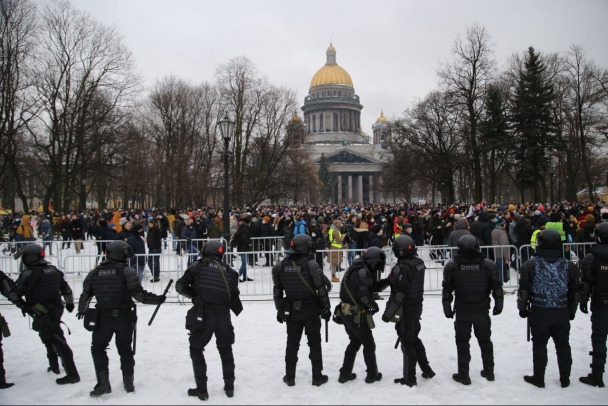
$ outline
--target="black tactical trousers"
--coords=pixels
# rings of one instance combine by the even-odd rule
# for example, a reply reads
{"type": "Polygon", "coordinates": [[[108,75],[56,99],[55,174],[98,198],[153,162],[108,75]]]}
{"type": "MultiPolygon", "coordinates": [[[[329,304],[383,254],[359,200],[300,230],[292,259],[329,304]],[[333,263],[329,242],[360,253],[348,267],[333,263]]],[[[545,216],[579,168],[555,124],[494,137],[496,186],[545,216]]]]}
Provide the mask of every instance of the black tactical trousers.
{"type": "Polygon", "coordinates": [[[490,372],[494,372],[493,344],[491,340],[491,322],[487,311],[471,312],[456,311],[455,334],[457,350],[458,366],[458,373],[464,376],[469,376],[469,364],[471,359],[470,350],[470,345],[471,331],[473,330],[481,351],[483,370],[490,372]]]}
{"type": "Polygon", "coordinates": [[[96,371],[107,371],[109,362],[106,350],[114,334],[117,351],[120,357],[121,368],[123,375],[133,375],[135,362],[132,347],[132,343],[135,319],[135,315],[132,309],[121,309],[113,315],[111,310],[100,310],[97,327],[92,334],[92,340],[91,351],[96,371]]]}
{"type": "Polygon", "coordinates": [[[287,335],[287,342],[285,355],[286,369],[286,375],[290,378],[295,378],[296,368],[300,343],[303,332],[306,334],[309,348],[309,356],[312,366],[312,375],[313,379],[317,379],[321,377],[323,368],[322,350],[321,343],[321,321],[318,308],[315,307],[298,310],[290,309],[290,315],[286,321],[287,335]]]}
{"type": "Polygon", "coordinates": [[[226,389],[232,389],[234,386],[235,374],[235,367],[232,346],[235,341],[234,329],[231,322],[230,311],[229,307],[215,308],[204,307],[203,325],[200,329],[190,333],[189,342],[190,357],[192,361],[195,380],[198,390],[207,391],[207,366],[204,355],[204,349],[211,339],[215,333],[216,345],[218,349],[222,365],[223,377],[226,389]]]}
{"type": "Polygon", "coordinates": [[[53,325],[49,331],[41,332],[39,334],[41,340],[47,349],[47,356],[51,367],[57,366],[57,355],[61,358],[64,369],[67,375],[72,376],[77,376],[78,374],[73,357],[73,353],[66,340],[63,331],[60,326],[62,314],[63,314],[63,306],[49,303],[46,303],[42,305],[47,308],[49,316],[53,325]]]}
{"type": "Polygon", "coordinates": [[[591,363],[592,372],[603,374],[606,362],[607,350],[606,342],[608,334],[608,305],[603,305],[599,306],[592,306],[591,323],[592,321],[592,333],[591,337],[592,343],[592,365],[591,363]]]}
{"type": "Polygon", "coordinates": [[[395,327],[401,343],[401,348],[403,355],[403,377],[412,381],[416,380],[416,364],[419,365],[423,372],[429,368],[429,362],[427,358],[425,347],[419,337],[421,329],[420,318],[422,311],[422,304],[404,308],[403,317],[395,327]]]}
{"type": "Polygon", "coordinates": [[[570,324],[568,308],[557,309],[555,308],[544,308],[532,306],[529,316],[530,325],[533,344],[533,355],[534,375],[544,380],[546,366],[548,361],[547,354],[547,347],[548,341],[551,337],[555,344],[559,371],[561,380],[569,379],[570,375],[572,362],[571,349],[569,342],[570,324]]]}
{"type": "Polygon", "coordinates": [[[368,326],[364,315],[361,315],[361,322],[358,326],[354,320],[354,316],[349,316],[343,315],[341,318],[350,341],[345,351],[343,364],[340,370],[340,376],[349,376],[353,369],[357,353],[363,344],[363,355],[366,366],[367,376],[371,377],[375,377],[378,372],[375,350],[376,348],[374,338],[371,330],[368,326]]]}

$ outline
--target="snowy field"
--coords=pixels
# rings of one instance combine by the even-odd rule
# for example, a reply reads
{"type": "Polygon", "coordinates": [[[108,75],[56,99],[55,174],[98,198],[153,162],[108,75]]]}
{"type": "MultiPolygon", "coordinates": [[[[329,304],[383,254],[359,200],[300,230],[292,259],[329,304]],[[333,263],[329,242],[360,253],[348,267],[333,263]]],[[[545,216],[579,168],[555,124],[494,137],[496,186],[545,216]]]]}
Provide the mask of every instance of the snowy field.
{"type": "MultiPolygon", "coordinates": [[[[570,388],[560,388],[554,345],[550,341],[545,390],[524,383],[523,376],[532,372],[532,343],[526,342],[526,321],[518,316],[515,295],[506,295],[504,314],[492,317],[496,381],[490,383],[478,375],[482,367],[480,352],[475,337],[471,339],[472,362],[470,366],[472,385],[466,387],[452,380],[451,375],[457,371],[456,348],[454,340],[453,320],[443,317],[440,294],[430,293],[425,296],[421,337],[427,349],[428,358],[437,375],[428,381],[418,375],[418,387],[411,388],[393,383],[393,379],[403,376],[401,351],[394,349],[396,337],[393,323],[383,323],[377,314],[374,332],[379,371],[383,373],[382,381],[372,384],[364,384],[365,368],[361,350],[358,355],[354,370],[358,379],[341,385],[337,380],[348,340],[343,327],[330,321],[328,343],[323,335],[324,372],[330,378],[328,383],[320,387],[311,386],[311,369],[305,335],[302,339],[295,387],[287,387],[283,382],[286,326],[276,322],[274,306],[266,290],[268,268],[259,267],[249,272],[257,280],[241,284],[244,299],[244,312],[238,317],[232,317],[237,340],[233,347],[236,366],[235,396],[231,400],[224,395],[221,366],[214,340],[207,347],[209,404],[522,404],[606,404],[606,389],[593,388],[579,382],[577,378],[590,372],[590,317],[579,312],[572,324],[571,339],[573,362],[570,388]]],[[[188,306],[176,301],[163,304],[152,325],[147,325],[155,306],[138,305],[138,323],[134,394],[124,393],[118,355],[113,342],[108,352],[110,359],[110,376],[113,392],[98,399],[88,396],[96,382],[90,350],[91,333],[87,332],[74,314],[65,313],[63,319],[71,333],[63,326],[81,377],[81,382],[73,385],[59,386],[54,382],[57,376],[46,371],[48,365],[44,347],[28,321],[17,308],[3,301],[0,310],[10,325],[12,335],[3,341],[7,381],[16,383],[12,388],[0,391],[0,404],[201,404],[200,400],[186,396],[187,389],[195,386],[188,348],[188,336],[183,324],[188,306]]],[[[162,285],[148,283],[149,275],[146,271],[145,283],[147,288],[160,294],[170,275],[163,275],[162,285]]],[[[80,292],[81,277],[69,275],[75,292],[80,292]]],[[[334,290],[330,293],[332,308],[337,302],[338,285],[334,284],[334,290]]],[[[382,300],[380,306],[382,312],[387,300],[382,300]]]]}

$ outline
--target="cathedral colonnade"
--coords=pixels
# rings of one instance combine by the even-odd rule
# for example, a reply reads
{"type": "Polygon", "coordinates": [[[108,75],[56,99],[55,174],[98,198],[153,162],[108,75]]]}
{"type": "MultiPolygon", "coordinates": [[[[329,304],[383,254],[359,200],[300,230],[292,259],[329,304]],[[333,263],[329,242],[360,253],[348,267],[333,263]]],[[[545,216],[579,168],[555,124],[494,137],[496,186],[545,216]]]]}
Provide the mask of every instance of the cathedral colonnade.
{"type": "Polygon", "coordinates": [[[334,188],[335,200],[338,204],[354,202],[355,203],[372,203],[377,202],[379,195],[377,190],[380,183],[380,177],[379,173],[367,172],[340,172],[336,174],[336,180],[334,188]]]}

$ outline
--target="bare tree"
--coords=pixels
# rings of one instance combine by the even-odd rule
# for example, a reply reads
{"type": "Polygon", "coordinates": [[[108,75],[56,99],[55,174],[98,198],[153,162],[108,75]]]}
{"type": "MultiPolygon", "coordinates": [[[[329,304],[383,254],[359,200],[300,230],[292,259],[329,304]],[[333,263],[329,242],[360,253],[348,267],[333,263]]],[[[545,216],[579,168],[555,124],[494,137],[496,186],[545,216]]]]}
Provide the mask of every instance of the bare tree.
{"type": "Polygon", "coordinates": [[[594,192],[595,186],[592,178],[590,157],[591,149],[599,144],[601,135],[600,130],[608,124],[606,116],[606,103],[608,95],[602,88],[600,83],[595,78],[607,76],[606,70],[599,67],[592,59],[588,58],[579,46],[573,45],[563,60],[564,68],[564,74],[568,88],[567,97],[575,126],[573,128],[583,164],[584,180],[589,192],[589,200],[595,200],[594,192]]]}
{"type": "Polygon", "coordinates": [[[217,136],[216,125],[218,114],[217,93],[214,87],[210,85],[194,86],[174,76],[170,76],[156,83],[148,99],[144,120],[146,132],[155,149],[150,157],[154,164],[158,194],[156,203],[165,207],[169,206],[176,207],[195,206],[206,201],[204,193],[210,182],[209,172],[216,147],[217,136]]]}
{"type": "MultiPolygon", "coordinates": [[[[454,174],[459,167],[461,159],[459,149],[463,139],[458,129],[458,122],[457,111],[452,107],[444,93],[437,91],[433,91],[424,99],[407,112],[405,118],[394,123],[392,128],[393,140],[391,147],[394,151],[395,161],[397,165],[408,162],[409,170],[404,166],[394,168],[393,175],[401,173],[400,177],[411,178],[412,171],[419,177],[424,178],[441,192],[442,196],[449,202],[455,202],[454,174]]],[[[469,154],[467,158],[472,158],[469,154]]]]}
{"type": "Polygon", "coordinates": [[[28,67],[31,63],[35,50],[36,10],[32,3],[27,0],[1,0],[0,5],[0,155],[0,174],[2,194],[4,205],[8,207],[13,207],[16,194],[21,198],[26,212],[28,211],[28,203],[22,179],[22,171],[20,167],[24,153],[24,142],[23,130],[27,122],[31,119],[32,111],[32,99],[29,90],[32,76],[28,67]]]}
{"type": "Polygon", "coordinates": [[[91,158],[104,147],[104,142],[111,141],[106,138],[98,138],[95,130],[111,116],[110,124],[115,124],[113,115],[116,109],[127,107],[139,83],[132,73],[132,55],[123,45],[119,36],[113,28],[108,28],[93,20],[87,14],[73,8],[69,2],[59,1],[46,6],[41,15],[42,31],[39,39],[42,50],[36,66],[36,89],[40,98],[40,111],[35,122],[29,127],[36,150],[36,155],[43,163],[50,176],[44,197],[45,205],[51,200],[65,211],[77,197],[82,186],[96,169],[91,158]]]}
{"type": "Polygon", "coordinates": [[[232,168],[233,192],[233,200],[237,206],[257,203],[269,197],[269,173],[276,174],[277,168],[292,144],[286,140],[286,126],[297,106],[297,101],[293,90],[274,87],[259,75],[255,66],[249,59],[241,57],[232,59],[217,69],[216,76],[222,102],[228,112],[233,112],[236,121],[233,152],[234,164],[232,168]]]}
{"type": "Polygon", "coordinates": [[[466,30],[464,38],[459,35],[456,40],[453,50],[454,60],[444,65],[439,69],[438,73],[443,85],[455,104],[459,109],[459,113],[462,118],[462,130],[466,132],[466,143],[471,155],[471,159],[474,182],[474,188],[473,199],[478,202],[482,200],[482,157],[479,140],[479,124],[487,85],[492,79],[495,68],[495,64],[490,46],[490,36],[482,26],[474,25],[466,30]]]}

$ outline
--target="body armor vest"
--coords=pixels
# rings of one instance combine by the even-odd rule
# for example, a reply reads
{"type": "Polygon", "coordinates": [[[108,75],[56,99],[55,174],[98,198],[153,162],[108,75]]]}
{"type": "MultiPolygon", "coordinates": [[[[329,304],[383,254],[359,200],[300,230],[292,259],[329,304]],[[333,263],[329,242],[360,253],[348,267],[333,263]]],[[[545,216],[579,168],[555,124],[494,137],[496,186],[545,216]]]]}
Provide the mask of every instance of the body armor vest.
{"type": "Polygon", "coordinates": [[[403,267],[401,273],[406,275],[407,281],[404,292],[406,301],[417,302],[422,302],[423,300],[424,287],[425,269],[424,261],[419,258],[413,258],[398,262],[401,268],[403,267]]]}
{"type": "MultiPolygon", "coordinates": [[[[359,276],[361,269],[365,269],[365,262],[361,258],[357,258],[348,269],[345,273],[342,283],[346,285],[350,291],[355,300],[358,300],[359,288],[362,283],[359,276]]],[[[340,288],[340,297],[341,301],[347,303],[356,304],[358,303],[352,303],[352,300],[349,295],[346,288],[340,288]]],[[[368,272],[366,268],[364,272],[368,272]]]]}
{"type": "Polygon", "coordinates": [[[479,304],[487,302],[489,306],[489,293],[490,287],[485,265],[485,258],[470,260],[462,258],[455,261],[455,270],[453,278],[456,300],[456,304],[459,302],[465,304],[479,304]]]}
{"type": "Polygon", "coordinates": [[[60,289],[62,277],[58,270],[51,264],[40,264],[30,268],[29,268],[36,276],[38,281],[33,290],[33,291],[26,295],[27,302],[33,304],[39,303],[43,304],[50,301],[61,301],[61,296],[60,289]]]}
{"type": "Polygon", "coordinates": [[[600,258],[600,257],[594,255],[594,271],[593,298],[592,300],[597,302],[601,304],[608,304],[608,258],[604,257],[600,258]]]}
{"type": "Polygon", "coordinates": [[[97,267],[91,276],[91,286],[97,301],[96,307],[99,309],[109,310],[121,308],[131,308],[134,304],[126,284],[124,274],[124,270],[125,264],[117,262],[110,262],[97,267]]]}
{"type": "Polygon", "coordinates": [[[531,296],[530,300],[533,305],[545,308],[565,308],[568,304],[568,262],[565,258],[561,258],[554,262],[550,262],[541,257],[535,257],[535,271],[531,291],[531,296]]]}
{"type": "Polygon", "coordinates": [[[227,272],[228,266],[219,260],[211,260],[207,258],[202,258],[193,265],[196,271],[194,282],[192,286],[197,296],[206,304],[226,306],[230,306],[229,296],[226,283],[231,290],[236,286],[236,281],[233,274],[227,272]],[[222,272],[226,280],[222,277],[222,272]]]}
{"type": "Polygon", "coordinates": [[[316,293],[314,283],[310,274],[307,257],[303,256],[293,261],[288,258],[283,260],[281,264],[281,272],[279,273],[281,282],[288,300],[303,300],[316,298],[316,293]],[[303,281],[304,279],[310,288],[310,290],[303,281]],[[297,274],[300,273],[301,277],[297,274]]]}

